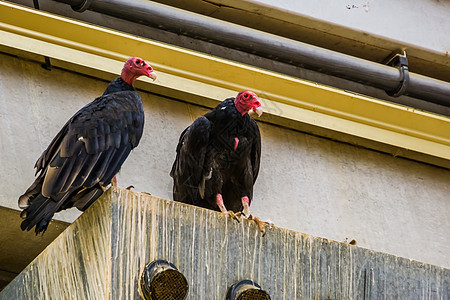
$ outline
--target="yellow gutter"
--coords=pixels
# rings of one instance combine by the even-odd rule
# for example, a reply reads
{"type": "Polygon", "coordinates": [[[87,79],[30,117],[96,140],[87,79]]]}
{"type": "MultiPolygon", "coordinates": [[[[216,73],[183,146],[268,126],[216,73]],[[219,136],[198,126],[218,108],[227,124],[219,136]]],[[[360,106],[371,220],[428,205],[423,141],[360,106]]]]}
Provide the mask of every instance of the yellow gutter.
{"type": "Polygon", "coordinates": [[[140,82],[138,87],[157,93],[191,102],[204,104],[211,106],[243,89],[251,89],[261,96],[266,113],[263,120],[391,153],[440,165],[446,167],[450,167],[450,119],[388,102],[348,92],[246,65],[100,27],[5,2],[0,2],[0,45],[12,51],[19,50],[24,53],[49,56],[54,59],[52,63],[69,69],[102,77],[108,77],[118,74],[125,58],[136,55],[148,60],[158,72],[159,76],[155,84],[145,80],[140,82]]]}

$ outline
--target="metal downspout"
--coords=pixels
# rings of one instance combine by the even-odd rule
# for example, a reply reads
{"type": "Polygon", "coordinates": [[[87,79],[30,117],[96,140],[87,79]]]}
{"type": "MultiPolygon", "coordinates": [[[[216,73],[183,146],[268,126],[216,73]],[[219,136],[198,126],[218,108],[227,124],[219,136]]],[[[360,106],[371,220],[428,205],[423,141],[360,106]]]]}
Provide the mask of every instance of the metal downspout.
{"type": "MultiPolygon", "coordinates": [[[[330,75],[369,85],[389,92],[398,88],[401,84],[402,77],[399,69],[300,42],[231,23],[227,22],[146,0],[54,0],[71,5],[73,9],[81,12],[87,9],[183,35],[258,55],[267,58],[277,60],[330,75]]],[[[450,83],[413,73],[409,73],[409,84],[403,94],[437,104],[450,107],[450,83]]]]}

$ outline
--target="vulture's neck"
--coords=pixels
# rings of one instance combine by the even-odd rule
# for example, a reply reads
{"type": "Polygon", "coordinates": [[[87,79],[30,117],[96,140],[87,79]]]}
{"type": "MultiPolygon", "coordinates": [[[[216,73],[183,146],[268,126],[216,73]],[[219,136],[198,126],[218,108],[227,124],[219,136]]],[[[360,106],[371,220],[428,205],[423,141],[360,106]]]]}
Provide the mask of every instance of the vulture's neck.
{"type": "Polygon", "coordinates": [[[124,81],[121,77],[119,77],[110,82],[110,83],[103,94],[103,96],[109,94],[122,91],[133,91],[135,90],[133,86],[124,81]]]}

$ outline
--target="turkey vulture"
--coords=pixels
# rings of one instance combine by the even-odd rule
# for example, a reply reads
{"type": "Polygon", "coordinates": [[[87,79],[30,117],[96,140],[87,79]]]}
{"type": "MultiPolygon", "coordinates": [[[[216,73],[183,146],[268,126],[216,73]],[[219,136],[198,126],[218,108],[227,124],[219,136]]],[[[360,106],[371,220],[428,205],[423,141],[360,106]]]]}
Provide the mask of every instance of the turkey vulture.
{"type": "Polygon", "coordinates": [[[133,57],[127,60],[121,72],[121,76],[111,81],[103,94],[77,112],[69,119],[37,161],[35,165],[37,178],[24,194],[18,200],[19,207],[23,210],[21,215],[24,220],[21,225],[21,230],[30,230],[35,226],[35,234],[44,233],[55,212],[70,208],[74,206],[83,211],[89,207],[104,191],[119,170],[132,149],[138,145],[143,132],[144,116],[142,100],[132,85],[139,76],[147,76],[155,80],[156,76],[151,66],[141,58],[133,57]]]}
{"type": "Polygon", "coordinates": [[[255,121],[247,114],[250,110],[261,116],[262,109],[259,99],[255,93],[248,91],[242,91],[234,98],[229,98],[225,100],[209,112],[195,120],[192,124],[182,132],[176,151],[176,158],[170,174],[174,180],[173,191],[174,200],[226,213],[230,211],[238,213],[242,212],[248,217],[250,216],[249,207],[253,194],[253,186],[257,178],[260,166],[261,140],[259,129],[255,121]]]}

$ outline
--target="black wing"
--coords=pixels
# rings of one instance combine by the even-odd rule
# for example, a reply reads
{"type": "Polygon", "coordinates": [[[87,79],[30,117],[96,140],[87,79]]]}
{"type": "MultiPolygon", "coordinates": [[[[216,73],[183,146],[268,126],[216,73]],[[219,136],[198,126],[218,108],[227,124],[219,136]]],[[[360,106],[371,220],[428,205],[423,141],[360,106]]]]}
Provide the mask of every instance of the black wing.
{"type": "Polygon", "coordinates": [[[36,163],[36,173],[40,173],[38,177],[26,192],[19,199],[19,206],[24,209],[22,216],[26,218],[22,223],[22,229],[30,230],[36,224],[36,232],[44,231],[55,212],[74,206],[80,209],[84,210],[103,193],[103,187],[109,184],[111,180],[118,171],[132,149],[138,145],[143,132],[144,114],[141,100],[137,92],[125,91],[99,97],[76,113],[63,127],[40,157],[36,163]]]}
{"type": "Polygon", "coordinates": [[[260,133],[259,128],[255,120],[251,119],[250,120],[251,125],[250,129],[253,135],[253,140],[251,154],[251,161],[253,177],[253,184],[255,183],[259,173],[260,164],[261,152],[261,137],[260,133]]]}
{"type": "Polygon", "coordinates": [[[177,155],[170,174],[174,178],[173,197],[175,201],[197,205],[204,196],[204,184],[205,180],[208,175],[204,169],[205,156],[208,150],[209,138],[211,127],[210,122],[206,117],[202,116],[197,119],[187,128],[181,134],[177,148],[177,155]]]}

